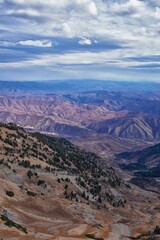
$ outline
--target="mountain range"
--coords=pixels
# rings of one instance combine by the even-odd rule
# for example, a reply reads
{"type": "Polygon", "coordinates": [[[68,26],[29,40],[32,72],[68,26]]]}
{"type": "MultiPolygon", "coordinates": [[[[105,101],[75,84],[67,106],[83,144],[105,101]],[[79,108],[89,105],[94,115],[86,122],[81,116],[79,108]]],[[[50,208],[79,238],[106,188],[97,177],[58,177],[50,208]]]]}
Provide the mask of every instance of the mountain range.
{"type": "Polygon", "coordinates": [[[0,190],[0,236],[4,239],[30,239],[83,240],[87,239],[107,240],[119,239],[127,240],[127,238],[144,240],[158,239],[160,216],[159,194],[160,190],[160,177],[159,173],[160,167],[160,146],[159,142],[160,136],[160,84],[152,84],[134,83],[132,87],[127,83],[115,83],[102,81],[84,82],[68,81],[64,82],[48,82],[44,83],[34,82],[0,82],[0,179],[2,183],[0,190]]]}
{"type": "MultiPolygon", "coordinates": [[[[129,100],[125,100],[120,103],[120,99],[114,100],[107,100],[107,103],[101,99],[107,98],[109,99],[108,95],[114,95],[114,93],[90,93],[79,94],[79,96],[85,95],[85,101],[75,100],[75,93],[73,96],[59,95],[43,95],[39,96],[35,95],[24,96],[22,93],[14,94],[14,96],[10,95],[0,97],[0,121],[5,122],[13,122],[27,129],[35,131],[45,132],[49,134],[55,134],[75,140],[75,138],[80,138],[91,139],[91,136],[101,139],[102,134],[106,134],[106,139],[108,139],[108,143],[110,146],[114,136],[115,142],[121,142],[121,138],[128,139],[128,145],[126,142],[126,151],[132,144],[133,150],[135,147],[135,140],[139,142],[137,145],[142,146],[158,141],[160,137],[160,131],[159,126],[160,118],[158,110],[158,107],[153,108],[154,100],[146,100],[145,107],[142,113],[142,102],[137,100],[132,100],[132,105],[138,106],[136,111],[130,106],[125,103],[129,100]],[[152,113],[148,112],[152,109],[152,113]]],[[[117,151],[121,152],[121,148],[117,143],[117,151]]],[[[109,146],[108,150],[112,153],[109,146]]],[[[159,103],[157,99],[157,107],[159,103]]]]}

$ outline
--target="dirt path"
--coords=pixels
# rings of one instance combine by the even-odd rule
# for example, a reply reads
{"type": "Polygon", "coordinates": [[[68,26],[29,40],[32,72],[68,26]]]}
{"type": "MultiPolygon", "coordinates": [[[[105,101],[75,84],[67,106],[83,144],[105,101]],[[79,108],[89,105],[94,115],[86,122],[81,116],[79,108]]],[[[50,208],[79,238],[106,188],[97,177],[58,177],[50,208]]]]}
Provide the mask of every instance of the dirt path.
{"type": "Polygon", "coordinates": [[[130,239],[126,236],[130,236],[130,231],[128,226],[124,224],[113,224],[112,227],[112,231],[109,236],[108,240],[128,240],[130,239]]]}

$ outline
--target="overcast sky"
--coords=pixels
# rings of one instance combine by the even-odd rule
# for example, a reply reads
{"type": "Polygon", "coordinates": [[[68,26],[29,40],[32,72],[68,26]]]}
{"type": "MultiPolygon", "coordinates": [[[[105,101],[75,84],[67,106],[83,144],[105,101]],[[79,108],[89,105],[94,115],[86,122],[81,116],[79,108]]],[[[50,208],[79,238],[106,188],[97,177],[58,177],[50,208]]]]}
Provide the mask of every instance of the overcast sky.
{"type": "Polygon", "coordinates": [[[141,81],[160,81],[160,0],[0,0],[0,80],[40,80],[75,79],[89,79],[141,81]]]}

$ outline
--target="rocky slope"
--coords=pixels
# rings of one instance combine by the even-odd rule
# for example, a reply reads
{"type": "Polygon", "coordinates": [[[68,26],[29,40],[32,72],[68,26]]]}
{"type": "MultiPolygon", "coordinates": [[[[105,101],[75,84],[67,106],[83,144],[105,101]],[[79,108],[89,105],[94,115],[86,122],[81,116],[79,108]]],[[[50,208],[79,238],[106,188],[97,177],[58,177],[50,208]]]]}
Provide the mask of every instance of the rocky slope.
{"type": "Polygon", "coordinates": [[[50,137],[37,133],[28,133],[21,128],[11,124],[0,124],[0,179],[1,183],[0,190],[0,235],[2,239],[55,239],[64,240],[85,239],[90,238],[99,240],[106,239],[114,239],[117,234],[115,230],[115,224],[117,229],[127,229],[123,232],[119,231],[118,237],[121,238],[124,233],[134,236],[148,230],[149,225],[152,232],[160,220],[158,194],[148,192],[138,188],[132,184],[128,185],[127,181],[122,179],[122,173],[118,173],[111,167],[107,165],[96,154],[85,152],[64,139],[50,137]]]}

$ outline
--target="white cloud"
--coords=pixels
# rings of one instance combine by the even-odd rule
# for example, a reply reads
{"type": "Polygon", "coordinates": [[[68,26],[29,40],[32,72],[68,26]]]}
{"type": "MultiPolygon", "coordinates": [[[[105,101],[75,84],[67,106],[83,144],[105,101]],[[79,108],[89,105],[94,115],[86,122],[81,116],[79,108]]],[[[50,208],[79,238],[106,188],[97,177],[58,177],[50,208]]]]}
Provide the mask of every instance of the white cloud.
{"type": "Polygon", "coordinates": [[[79,42],[80,45],[91,45],[92,43],[92,41],[91,40],[86,38],[82,38],[79,42]]]}
{"type": "MultiPolygon", "coordinates": [[[[49,40],[38,40],[41,39],[55,39],[55,37],[70,38],[78,38],[85,35],[79,40],[79,44],[87,46],[97,42],[96,53],[91,53],[87,52],[81,53],[64,54],[60,52],[58,55],[50,56],[41,56],[37,57],[31,62],[22,62],[22,65],[33,64],[33,65],[42,64],[52,66],[52,64],[96,64],[96,62],[100,64],[108,64],[125,68],[139,65],[136,60],[127,60],[127,58],[134,58],[160,55],[160,20],[160,0],[73,0],[6,0],[4,1],[0,0],[1,5],[0,10],[1,17],[0,28],[3,32],[3,41],[0,42],[0,45],[8,47],[16,44],[28,46],[43,47],[51,47],[55,44],[49,40]],[[104,44],[108,40],[119,41],[121,45],[122,49],[115,49],[108,51],[102,49],[98,53],[98,47],[102,39],[104,44]],[[28,40],[33,38],[37,40],[28,40]],[[97,39],[96,41],[90,39],[97,39]]],[[[14,66],[21,66],[21,63],[13,63],[14,66]]]]}
{"type": "Polygon", "coordinates": [[[25,15],[27,16],[36,17],[40,16],[40,13],[36,10],[29,8],[27,9],[10,9],[6,11],[6,14],[9,15],[26,16],[25,15]]]}
{"type": "Polygon", "coordinates": [[[41,47],[52,47],[52,42],[48,40],[28,40],[24,41],[18,41],[20,42],[16,43],[24,46],[28,46],[41,47]]]}
{"type": "Polygon", "coordinates": [[[52,37],[58,36],[67,37],[77,37],[83,35],[87,38],[94,37],[101,37],[106,38],[109,36],[123,40],[129,39],[130,41],[145,35],[145,31],[143,31],[141,36],[139,34],[142,29],[146,29],[146,33],[153,36],[159,32],[159,27],[157,21],[160,17],[158,0],[145,0],[147,1],[133,0],[69,0],[27,0],[6,0],[7,5],[2,5],[3,11],[1,11],[1,15],[8,20],[14,16],[14,21],[18,22],[18,26],[12,25],[9,29],[9,25],[3,26],[7,29],[20,35],[25,33],[32,34],[39,36],[52,37]]]}
{"type": "Polygon", "coordinates": [[[135,14],[140,13],[138,12],[142,12],[147,9],[145,9],[145,5],[142,1],[136,0],[130,0],[122,3],[117,3],[117,2],[113,4],[112,11],[116,12],[117,13],[135,14]]]}
{"type": "Polygon", "coordinates": [[[35,8],[39,7],[40,9],[42,6],[44,10],[45,6],[49,11],[49,8],[53,10],[61,9],[61,10],[66,8],[70,9],[75,8],[78,10],[78,8],[82,8],[83,10],[87,10],[90,14],[97,15],[97,8],[95,3],[91,0],[59,0],[61,1],[53,0],[26,0],[6,0],[6,2],[15,4],[17,8],[26,7],[24,8],[31,7],[35,8]]]}
{"type": "Polygon", "coordinates": [[[98,14],[98,11],[96,6],[94,2],[91,1],[88,5],[88,9],[91,14],[96,15],[98,14]]]}
{"type": "Polygon", "coordinates": [[[123,69],[127,68],[131,68],[136,66],[143,65],[143,64],[147,65],[158,63],[151,57],[150,61],[146,62],[145,59],[146,57],[153,56],[158,56],[157,50],[159,47],[159,43],[157,39],[156,47],[155,51],[147,46],[149,45],[140,45],[139,48],[135,48],[130,45],[128,48],[124,49],[120,49],[107,51],[93,52],[76,52],[61,54],[53,54],[55,55],[48,54],[44,54],[41,56],[37,56],[29,60],[19,62],[5,63],[0,63],[0,67],[18,68],[25,67],[36,66],[51,67],[61,65],[85,65],[100,65],[108,67],[108,66],[113,67],[119,67],[123,69]],[[138,58],[143,58],[139,63],[138,58]],[[143,56],[142,54],[143,51],[143,56]]]}
{"type": "Polygon", "coordinates": [[[0,41],[0,46],[6,47],[15,46],[16,44],[12,42],[6,41],[0,41]]]}
{"type": "Polygon", "coordinates": [[[67,23],[63,23],[62,26],[63,33],[65,34],[65,37],[72,37],[72,33],[71,29],[67,23]]]}
{"type": "Polygon", "coordinates": [[[86,8],[90,14],[95,15],[99,14],[98,13],[97,7],[96,6],[94,2],[90,0],[77,0],[77,2],[78,4],[83,6],[85,10],[85,8],[86,8]]]}
{"type": "Polygon", "coordinates": [[[148,1],[155,6],[160,6],[160,1],[158,0],[150,0],[152,1],[148,1]]]}

